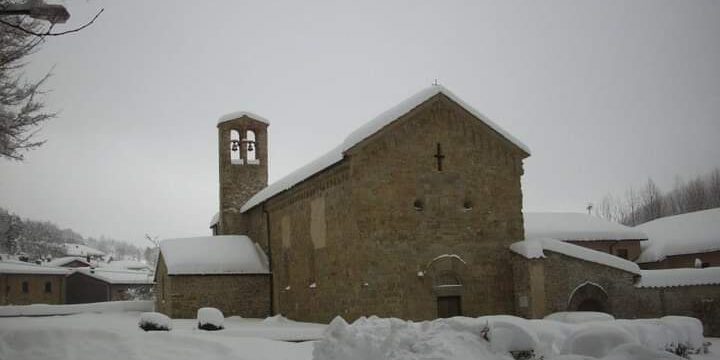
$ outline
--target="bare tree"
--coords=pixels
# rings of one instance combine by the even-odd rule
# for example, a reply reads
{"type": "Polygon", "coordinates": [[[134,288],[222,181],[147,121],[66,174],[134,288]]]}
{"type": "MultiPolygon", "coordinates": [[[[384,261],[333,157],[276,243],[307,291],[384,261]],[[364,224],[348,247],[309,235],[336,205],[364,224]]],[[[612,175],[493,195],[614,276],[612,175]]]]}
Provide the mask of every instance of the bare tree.
{"type": "Polygon", "coordinates": [[[713,208],[720,207],[720,168],[716,168],[709,176],[707,180],[707,195],[708,207],[713,208]]]}
{"type": "Polygon", "coordinates": [[[642,205],[641,209],[642,214],[641,223],[653,220],[661,217],[665,215],[663,209],[663,195],[653,180],[649,178],[642,195],[642,205]]]}
{"type": "Polygon", "coordinates": [[[699,177],[688,183],[684,190],[685,195],[686,207],[687,212],[696,211],[706,209],[706,195],[704,181],[699,177]]]}

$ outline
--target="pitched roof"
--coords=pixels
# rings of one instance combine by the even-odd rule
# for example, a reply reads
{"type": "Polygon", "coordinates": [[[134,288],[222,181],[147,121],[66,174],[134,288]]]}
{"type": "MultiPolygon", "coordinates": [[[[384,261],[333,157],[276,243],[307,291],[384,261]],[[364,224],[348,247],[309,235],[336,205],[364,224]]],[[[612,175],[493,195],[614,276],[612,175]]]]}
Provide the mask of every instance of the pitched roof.
{"type": "Polygon", "coordinates": [[[640,270],[637,264],[613,255],[554,239],[543,238],[527,240],[514,243],[510,245],[510,250],[528,259],[545,258],[544,250],[551,251],[575,258],[591,262],[618,269],[635,274],[640,274],[640,270]]]}
{"type": "Polygon", "coordinates": [[[64,257],[56,258],[42,265],[54,267],[61,267],[66,265],[72,262],[77,261],[82,263],[86,266],[90,266],[91,264],[86,261],[86,258],[82,257],[74,256],[68,256],[64,257]]]}
{"type": "Polygon", "coordinates": [[[169,275],[214,274],[268,274],[269,270],[267,257],[261,248],[248,237],[244,235],[222,235],[220,236],[213,236],[173,239],[163,240],[160,245],[161,253],[167,267],[169,275]]]}
{"type": "Polygon", "coordinates": [[[231,121],[246,116],[258,121],[259,121],[268,125],[270,124],[269,120],[263,117],[253,113],[245,111],[239,111],[235,112],[229,113],[222,116],[218,119],[218,125],[224,122],[231,121]]]}
{"type": "Polygon", "coordinates": [[[525,239],[540,238],[551,238],[564,241],[584,241],[607,240],[645,240],[649,238],[641,231],[635,228],[629,227],[594,216],[582,213],[540,212],[524,212],[525,239]]]}
{"type": "Polygon", "coordinates": [[[29,263],[18,261],[9,260],[5,261],[0,261],[0,274],[32,274],[55,275],[64,275],[68,274],[73,270],[68,268],[45,266],[29,263]]]}
{"type": "Polygon", "coordinates": [[[716,208],[661,218],[634,227],[649,236],[649,241],[642,245],[642,251],[637,263],[661,261],[668,256],[716,251],[720,251],[720,208],[716,208]]]}
{"type": "Polygon", "coordinates": [[[74,272],[95,278],[110,284],[153,284],[153,274],[148,271],[138,271],[123,269],[93,268],[76,268],[74,272]]]}
{"type": "Polygon", "coordinates": [[[530,154],[530,149],[524,144],[481,113],[473,108],[443,86],[436,85],[424,89],[393,107],[382,113],[348,135],[341,144],[315,160],[303,166],[265,188],[248,200],[241,208],[241,212],[245,212],[279,193],[289,189],[302,181],[342,160],[345,152],[419,106],[436,95],[443,94],[489,127],[501,136],[528,154],[530,154]]]}

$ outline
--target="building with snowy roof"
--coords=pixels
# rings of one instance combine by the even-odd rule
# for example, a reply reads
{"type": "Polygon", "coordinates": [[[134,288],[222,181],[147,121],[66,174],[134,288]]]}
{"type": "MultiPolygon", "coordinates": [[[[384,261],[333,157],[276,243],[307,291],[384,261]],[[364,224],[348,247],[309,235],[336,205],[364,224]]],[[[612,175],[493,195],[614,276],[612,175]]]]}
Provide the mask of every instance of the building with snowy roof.
{"type": "Polygon", "coordinates": [[[87,258],[83,257],[73,256],[64,256],[66,257],[61,257],[53,259],[43,264],[43,265],[53,267],[67,267],[72,268],[83,267],[87,267],[91,266],[91,262],[87,262],[87,258]]]}
{"type": "Polygon", "coordinates": [[[715,208],[656,219],[634,227],[647,234],[650,240],[642,245],[642,252],[637,261],[644,269],[684,268],[720,266],[720,208],[715,208]]]}
{"type": "Polygon", "coordinates": [[[83,244],[67,243],[63,245],[65,249],[64,256],[77,257],[82,257],[88,260],[102,259],[106,254],[102,251],[88,246],[83,244]]]}
{"type": "Polygon", "coordinates": [[[77,268],[66,277],[66,302],[70,304],[104,302],[109,301],[136,300],[147,300],[151,298],[154,284],[152,273],[148,271],[126,270],[128,269],[94,268],[77,268]]]}
{"type": "Polygon", "coordinates": [[[2,292],[0,298],[0,305],[22,305],[38,303],[51,304],[63,304],[65,301],[65,276],[72,270],[65,268],[45,266],[19,261],[11,260],[0,261],[0,288],[2,292]]]}
{"type": "Polygon", "coordinates": [[[587,214],[580,213],[546,212],[524,212],[525,239],[548,238],[555,239],[611,254],[634,262],[640,255],[641,243],[648,239],[647,235],[640,230],[587,214]]]}
{"type": "MultiPolygon", "coordinates": [[[[521,182],[524,159],[531,155],[528,147],[444,87],[432,85],[396,105],[349,134],[337,147],[268,185],[268,120],[251,113],[237,111],[218,120],[219,210],[210,223],[214,236],[163,241],[156,273],[156,309],[174,317],[192,317],[200,306],[219,307],[224,313],[247,317],[281,314],[297,320],[327,322],[339,315],[349,320],[368,315],[389,316],[417,320],[463,315],[473,317],[488,314],[515,314],[539,318],[556,311],[596,310],[629,317],[647,302],[647,310],[657,316],[674,309],[668,305],[683,302],[700,309],[702,298],[662,298],[661,290],[636,286],[644,274],[632,260],[639,252],[639,244],[648,238],[643,232],[580,214],[523,214],[521,182]]],[[[720,300],[708,287],[718,287],[712,284],[690,285],[700,294],[720,300]]],[[[698,313],[699,318],[716,319],[715,313],[698,313]]]]}

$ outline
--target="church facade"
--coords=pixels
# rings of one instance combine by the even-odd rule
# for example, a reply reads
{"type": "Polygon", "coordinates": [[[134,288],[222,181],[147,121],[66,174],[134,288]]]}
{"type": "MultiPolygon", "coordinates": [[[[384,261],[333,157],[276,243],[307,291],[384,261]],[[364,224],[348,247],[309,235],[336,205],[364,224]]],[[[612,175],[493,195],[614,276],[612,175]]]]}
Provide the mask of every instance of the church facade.
{"type": "Polygon", "coordinates": [[[287,189],[269,194],[243,208],[267,184],[267,122],[247,114],[219,123],[220,159],[220,216],[217,230],[219,234],[246,234],[263,247],[271,259],[272,279],[272,312],[310,321],[328,321],[337,315],[353,318],[363,315],[393,316],[411,319],[423,319],[462,314],[472,316],[496,313],[513,313],[513,286],[507,275],[511,273],[509,245],[523,237],[521,176],[522,160],[530,154],[513,139],[509,139],[438,86],[397,106],[401,113],[396,119],[386,119],[380,128],[353,143],[345,142],[341,158],[316,172],[301,169],[294,184],[287,189]],[[251,155],[242,143],[238,148],[240,160],[233,160],[232,131],[256,136],[251,155]]]}

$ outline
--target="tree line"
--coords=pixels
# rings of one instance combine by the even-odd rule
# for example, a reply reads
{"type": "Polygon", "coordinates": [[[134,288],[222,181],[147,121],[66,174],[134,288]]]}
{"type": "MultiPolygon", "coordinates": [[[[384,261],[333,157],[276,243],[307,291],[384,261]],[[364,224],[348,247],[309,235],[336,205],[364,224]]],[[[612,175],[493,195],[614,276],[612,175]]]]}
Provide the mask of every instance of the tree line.
{"type": "Polygon", "coordinates": [[[21,254],[32,260],[53,258],[65,255],[65,243],[83,244],[102,251],[115,259],[126,259],[145,260],[154,265],[156,251],[151,248],[142,249],[129,243],[102,236],[100,238],[84,237],[71,229],[62,229],[50,222],[24,219],[0,206],[0,253],[15,255],[21,254]]]}
{"type": "Polygon", "coordinates": [[[591,206],[596,216],[632,227],[658,218],[702,210],[720,207],[720,168],[716,168],[708,174],[698,176],[688,181],[677,175],[673,188],[665,193],[661,190],[650,177],[645,184],[639,188],[630,187],[623,196],[618,197],[611,194],[606,195],[596,206],[591,206]]]}

